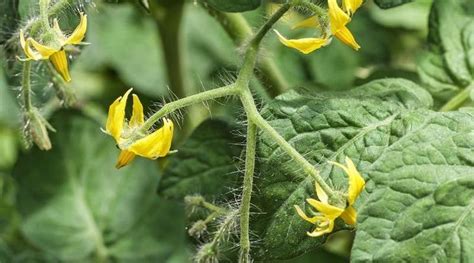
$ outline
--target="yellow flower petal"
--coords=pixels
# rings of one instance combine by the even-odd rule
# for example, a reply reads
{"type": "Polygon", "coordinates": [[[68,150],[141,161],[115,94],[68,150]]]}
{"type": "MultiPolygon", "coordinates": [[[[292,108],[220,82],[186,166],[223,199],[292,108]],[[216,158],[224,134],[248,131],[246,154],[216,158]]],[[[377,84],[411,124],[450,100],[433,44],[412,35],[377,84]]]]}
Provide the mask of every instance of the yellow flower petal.
{"type": "Polygon", "coordinates": [[[291,39],[287,39],[283,36],[277,31],[275,30],[276,33],[281,43],[286,46],[292,48],[296,49],[301,52],[305,54],[308,54],[328,44],[329,43],[329,39],[325,38],[313,38],[291,39]]]}
{"type": "Polygon", "coordinates": [[[334,35],[342,42],[347,45],[356,50],[360,49],[360,46],[356,41],[354,37],[347,27],[345,27],[340,29],[334,34],[334,35]]]}
{"type": "Polygon", "coordinates": [[[144,117],[143,106],[138,96],[134,94],[133,95],[133,106],[132,115],[130,120],[129,125],[134,127],[141,126],[144,122],[144,117]]]}
{"type": "Polygon", "coordinates": [[[125,119],[125,109],[128,96],[133,89],[129,89],[122,98],[121,96],[113,102],[109,108],[108,116],[107,121],[106,127],[106,131],[115,139],[118,144],[120,139],[125,119]]]}
{"type": "Polygon", "coordinates": [[[334,220],[332,220],[328,219],[327,226],[321,227],[317,227],[312,231],[314,232],[307,232],[307,235],[313,237],[318,237],[324,235],[324,234],[332,232],[334,228],[334,220]]]}
{"type": "Polygon", "coordinates": [[[348,175],[349,179],[348,195],[348,199],[349,205],[352,205],[355,201],[365,186],[365,181],[357,170],[354,164],[350,158],[346,156],[345,160],[346,164],[346,166],[336,162],[328,162],[335,165],[343,169],[346,174],[348,175]]]}
{"type": "Polygon", "coordinates": [[[64,50],[60,50],[60,51],[53,53],[49,58],[58,73],[62,76],[64,80],[68,82],[72,80],[69,74],[68,65],[68,61],[66,56],[66,52],[64,50]]]}
{"type": "Polygon", "coordinates": [[[136,155],[135,154],[131,152],[126,150],[123,150],[121,151],[116,164],[116,168],[119,169],[129,164],[134,159],[136,155]]]}
{"type": "Polygon", "coordinates": [[[328,196],[317,182],[315,182],[315,189],[317,196],[322,203],[324,203],[328,204],[328,196]]]}
{"type": "Polygon", "coordinates": [[[84,39],[86,31],[87,31],[87,15],[84,15],[82,12],[80,15],[80,22],[71,35],[66,39],[65,44],[79,44],[84,39]]]}
{"type": "Polygon", "coordinates": [[[340,8],[336,0],[328,0],[328,9],[330,21],[331,31],[334,35],[341,29],[345,27],[350,21],[351,20],[349,16],[340,8]]]}
{"type": "Polygon", "coordinates": [[[35,52],[31,49],[30,45],[30,41],[28,40],[25,41],[23,30],[20,29],[20,36],[19,34],[20,40],[20,45],[28,59],[38,60],[42,59],[42,55],[37,52],[35,52]]]}
{"type": "Polygon", "coordinates": [[[351,206],[348,206],[341,215],[340,217],[347,223],[345,224],[354,225],[356,224],[357,217],[357,213],[355,209],[351,206]]]}
{"type": "Polygon", "coordinates": [[[63,33],[61,29],[60,28],[58,21],[58,20],[56,17],[53,21],[53,28],[56,33],[60,39],[61,45],[64,45],[66,40],[66,38],[63,33]]]}
{"type": "Polygon", "coordinates": [[[346,12],[347,12],[351,15],[355,13],[358,8],[362,5],[363,1],[364,0],[343,0],[343,7],[346,12]]]}
{"type": "Polygon", "coordinates": [[[33,39],[32,38],[28,38],[28,40],[33,46],[41,55],[43,59],[47,59],[48,58],[55,53],[59,51],[59,49],[55,49],[55,48],[44,45],[43,45],[39,43],[33,39]]]}
{"type": "Polygon", "coordinates": [[[292,29],[305,28],[318,28],[320,25],[318,18],[315,16],[311,16],[311,17],[297,23],[292,27],[292,29]]]}
{"type": "Polygon", "coordinates": [[[294,207],[296,210],[298,215],[303,219],[309,222],[310,223],[314,224],[319,221],[321,221],[325,219],[325,217],[323,216],[318,215],[313,217],[308,217],[300,207],[296,205],[294,205],[294,207]]]}
{"type": "Polygon", "coordinates": [[[341,208],[325,203],[323,203],[317,200],[310,198],[305,200],[307,201],[307,202],[321,213],[331,220],[333,220],[340,216],[343,212],[344,210],[341,208]]]}
{"type": "Polygon", "coordinates": [[[139,140],[138,140],[129,147],[128,150],[133,152],[137,155],[148,158],[153,159],[160,157],[166,156],[170,150],[173,134],[174,125],[172,121],[164,117],[164,126],[151,134],[139,140]]]}
{"type": "Polygon", "coordinates": [[[348,169],[349,184],[348,193],[348,200],[350,205],[352,205],[365,187],[365,181],[357,170],[354,164],[350,158],[346,157],[346,165],[348,169]]]}

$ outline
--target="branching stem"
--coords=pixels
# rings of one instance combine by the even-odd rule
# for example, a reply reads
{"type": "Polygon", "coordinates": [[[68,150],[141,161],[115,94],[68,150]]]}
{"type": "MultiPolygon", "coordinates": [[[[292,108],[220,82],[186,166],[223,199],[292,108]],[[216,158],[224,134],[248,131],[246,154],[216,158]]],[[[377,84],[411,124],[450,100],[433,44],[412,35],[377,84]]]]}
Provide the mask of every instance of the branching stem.
{"type": "MultiPolygon", "coordinates": [[[[273,26],[289,9],[292,4],[301,2],[301,0],[296,0],[291,3],[284,4],[258,31],[248,44],[245,54],[244,60],[237,79],[235,83],[231,85],[204,92],[177,100],[165,105],[147,120],[139,133],[146,134],[151,127],[161,118],[178,109],[208,100],[216,99],[220,97],[238,95],[248,118],[246,153],[245,168],[242,197],[240,207],[240,262],[250,262],[250,242],[249,233],[250,229],[249,224],[251,200],[255,165],[257,130],[259,128],[274,140],[298,165],[302,167],[304,172],[312,176],[327,194],[330,198],[335,196],[335,192],[332,189],[321,177],[318,170],[307,160],[289,143],[261,116],[257,108],[251,91],[249,87],[249,82],[253,74],[255,68],[259,46],[264,36],[273,26]]],[[[220,236],[222,236],[221,228],[212,243],[216,243],[220,236]]],[[[131,138],[129,142],[133,142],[136,138],[131,138]]]]}

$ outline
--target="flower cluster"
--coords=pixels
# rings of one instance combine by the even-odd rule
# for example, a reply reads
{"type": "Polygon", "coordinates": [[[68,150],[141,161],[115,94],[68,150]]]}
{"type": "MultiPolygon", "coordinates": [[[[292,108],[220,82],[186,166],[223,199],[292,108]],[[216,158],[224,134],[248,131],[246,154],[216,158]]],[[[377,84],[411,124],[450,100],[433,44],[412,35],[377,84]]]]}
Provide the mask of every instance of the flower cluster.
{"type": "Polygon", "coordinates": [[[315,182],[315,189],[318,200],[309,197],[306,201],[319,212],[313,214],[316,214],[311,217],[307,216],[299,206],[295,205],[295,208],[299,216],[310,223],[315,225],[314,231],[306,233],[312,237],[317,237],[333,231],[335,219],[339,217],[344,220],[344,222],[350,225],[356,225],[357,213],[353,206],[355,201],[365,186],[365,182],[350,158],[346,157],[346,166],[338,163],[332,162],[331,163],[342,168],[348,176],[349,180],[349,185],[348,189],[346,206],[343,208],[331,204],[327,193],[315,182]]]}
{"type": "Polygon", "coordinates": [[[152,133],[145,134],[139,139],[130,144],[126,144],[129,138],[138,133],[139,134],[142,127],[145,122],[144,119],[143,105],[137,95],[133,94],[133,98],[132,115],[128,123],[125,118],[125,111],[128,97],[132,90],[130,88],[123,97],[119,97],[110,105],[108,115],[105,132],[113,137],[121,151],[115,168],[120,168],[127,165],[134,159],[136,155],[151,159],[155,159],[159,157],[164,157],[169,153],[173,136],[174,123],[167,118],[163,118],[163,126],[152,133]]]}
{"type": "Polygon", "coordinates": [[[57,18],[53,20],[52,35],[47,43],[41,44],[31,37],[25,38],[23,30],[20,30],[20,44],[27,58],[21,60],[45,60],[49,59],[58,73],[61,75],[64,80],[69,82],[71,78],[69,73],[67,56],[64,47],[68,45],[77,45],[81,43],[85,36],[87,29],[87,16],[82,13],[80,15],[80,22],[79,24],[70,36],[66,36],[60,28],[57,18]]]}
{"type": "Polygon", "coordinates": [[[343,6],[342,8],[338,5],[337,0],[328,0],[329,28],[321,26],[318,16],[313,16],[297,24],[294,28],[310,28],[321,29],[321,37],[294,39],[288,39],[275,30],[281,43],[288,47],[296,49],[302,53],[307,54],[329,44],[334,36],[347,45],[358,51],[360,47],[353,35],[347,27],[347,25],[351,20],[351,18],[356,11],[362,4],[363,0],[342,0],[343,6]]]}

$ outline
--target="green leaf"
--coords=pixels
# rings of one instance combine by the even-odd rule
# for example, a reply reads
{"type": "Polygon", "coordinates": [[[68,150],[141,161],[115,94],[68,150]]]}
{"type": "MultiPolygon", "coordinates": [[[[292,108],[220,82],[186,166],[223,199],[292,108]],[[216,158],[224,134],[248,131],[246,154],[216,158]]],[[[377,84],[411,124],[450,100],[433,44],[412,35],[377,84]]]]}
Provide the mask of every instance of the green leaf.
{"type": "MultiPolygon", "coordinates": [[[[328,92],[324,93],[291,91],[278,97],[264,109],[264,116],[277,131],[304,156],[319,169],[323,178],[331,178],[330,183],[338,189],[345,189],[348,180],[342,172],[326,162],[330,160],[342,162],[345,156],[349,156],[358,164],[362,161],[363,168],[380,158],[391,143],[404,138],[405,134],[415,129],[424,122],[423,115],[429,113],[425,110],[416,110],[431,107],[432,99],[426,91],[411,82],[399,79],[388,79],[373,82],[346,92],[328,92]],[[409,111],[414,111],[413,117],[409,111]]],[[[280,149],[269,136],[262,132],[259,139],[258,152],[259,157],[258,170],[259,176],[255,179],[256,190],[252,200],[255,206],[255,215],[252,220],[255,233],[261,238],[260,247],[255,250],[256,257],[268,260],[294,257],[316,248],[324,242],[325,238],[310,238],[305,233],[313,228],[310,224],[298,217],[293,206],[298,205],[305,207],[305,198],[315,195],[313,181],[300,170],[287,154],[280,149]]],[[[366,176],[366,169],[361,169],[362,173],[366,176]]],[[[424,149],[418,145],[419,150],[424,149]]]]}
{"type": "Polygon", "coordinates": [[[239,138],[232,133],[233,131],[232,127],[224,121],[214,120],[208,120],[199,125],[190,137],[179,150],[177,154],[173,155],[167,165],[169,167],[165,173],[158,189],[159,194],[167,198],[171,198],[181,200],[187,195],[198,194],[208,197],[214,197],[229,193],[236,187],[239,180],[238,174],[236,173],[238,165],[238,158],[242,149],[239,138]]]}
{"type": "Polygon", "coordinates": [[[401,28],[411,30],[418,30],[424,32],[426,31],[427,24],[430,8],[432,4],[433,0],[417,0],[412,3],[395,8],[387,10],[383,10],[371,5],[369,9],[371,15],[374,20],[382,25],[386,27],[395,28],[401,28]]]}
{"type": "Polygon", "coordinates": [[[445,102],[465,88],[470,85],[474,85],[474,16],[469,16],[465,7],[460,4],[464,1],[447,1],[439,0],[434,2],[430,15],[429,28],[429,50],[421,57],[418,70],[422,80],[433,97],[441,102],[445,102]]]}
{"type": "Polygon", "coordinates": [[[0,15],[0,30],[0,44],[4,44],[4,41],[9,37],[11,33],[10,30],[14,28],[15,28],[17,21],[18,17],[17,6],[17,1],[13,0],[4,0],[0,2],[0,10],[2,10],[2,13],[0,15]],[[7,29],[9,30],[4,30],[7,29]]]}
{"type": "Polygon", "coordinates": [[[385,9],[392,8],[397,6],[402,5],[406,3],[412,2],[414,0],[375,0],[375,3],[381,8],[385,9]]]}
{"type": "Polygon", "coordinates": [[[429,126],[435,126],[439,122],[459,122],[468,121],[466,114],[456,113],[447,114],[433,113],[429,118],[428,127],[408,136],[418,136],[428,132],[431,137],[434,131],[450,141],[445,143],[434,140],[420,140],[415,143],[406,143],[410,140],[404,140],[395,148],[407,146],[408,150],[393,150],[387,157],[398,159],[388,161],[384,158],[368,167],[369,180],[374,180],[370,195],[361,209],[356,237],[351,258],[356,262],[396,261],[414,262],[449,262],[468,261],[473,258],[474,252],[471,248],[474,244],[472,233],[474,229],[474,157],[472,151],[474,144],[474,136],[464,129],[474,129],[472,121],[467,125],[458,125],[459,129],[430,129],[429,126]],[[431,144],[439,156],[431,153],[409,160],[401,158],[405,153],[423,145],[431,144]],[[461,138],[465,134],[468,138],[461,138]]]}
{"type": "Polygon", "coordinates": [[[180,207],[156,197],[155,190],[160,176],[152,161],[138,158],[129,166],[117,171],[114,166],[118,152],[111,137],[101,132],[98,124],[78,115],[62,113],[54,117],[52,123],[57,131],[52,137],[53,149],[47,153],[35,149],[20,159],[13,174],[18,182],[18,207],[23,218],[22,231],[26,239],[44,254],[50,255],[62,261],[86,262],[94,258],[107,258],[115,262],[163,262],[175,251],[183,251],[184,222],[180,207]]]}
{"type": "Polygon", "coordinates": [[[261,5],[261,0],[234,0],[230,1],[226,0],[204,0],[214,8],[220,11],[227,12],[241,12],[253,10],[257,8],[261,5]]]}
{"type": "Polygon", "coordinates": [[[5,58],[3,49],[0,45],[0,59],[2,60],[0,63],[0,122],[0,126],[3,125],[11,127],[16,127],[19,123],[18,117],[20,112],[19,111],[19,107],[16,101],[12,90],[8,85],[6,78],[5,70],[6,64],[6,58],[5,58]]]}

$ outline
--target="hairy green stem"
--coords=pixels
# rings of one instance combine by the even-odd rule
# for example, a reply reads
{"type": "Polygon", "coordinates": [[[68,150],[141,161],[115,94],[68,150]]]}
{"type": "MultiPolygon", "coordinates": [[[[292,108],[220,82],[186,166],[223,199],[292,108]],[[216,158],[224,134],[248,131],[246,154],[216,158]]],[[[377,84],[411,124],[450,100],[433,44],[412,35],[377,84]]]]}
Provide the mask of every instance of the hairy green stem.
{"type": "Polygon", "coordinates": [[[26,61],[23,63],[22,78],[22,90],[23,102],[25,109],[26,112],[30,112],[32,110],[31,93],[31,82],[30,78],[31,72],[31,61],[26,61]]]}
{"type": "Polygon", "coordinates": [[[240,210],[240,251],[239,262],[244,263],[251,262],[250,257],[250,248],[249,225],[250,211],[251,199],[253,184],[253,179],[255,164],[257,132],[255,124],[249,120],[247,128],[246,147],[245,172],[243,182],[243,187],[241,203],[240,210]]]}
{"type": "Polygon", "coordinates": [[[56,93],[56,95],[59,99],[62,104],[66,107],[71,107],[75,105],[77,100],[74,92],[72,88],[67,86],[67,84],[64,80],[55,69],[50,61],[46,61],[49,70],[52,77],[51,79],[53,84],[53,88],[55,89],[56,93]]]}
{"type": "Polygon", "coordinates": [[[321,17],[326,17],[327,15],[327,11],[321,7],[308,1],[302,0],[294,0],[292,3],[292,5],[296,6],[300,6],[305,8],[313,12],[316,16],[321,17]]]}
{"type": "MultiPolygon", "coordinates": [[[[243,46],[247,40],[254,35],[254,34],[250,26],[246,20],[241,14],[231,13],[227,13],[216,10],[206,4],[203,4],[204,7],[221,25],[234,42],[236,46],[243,46]]],[[[289,85],[275,62],[271,57],[262,57],[257,63],[257,67],[260,72],[256,75],[260,82],[264,84],[265,89],[270,97],[274,97],[286,91],[289,85]]]]}
{"type": "Polygon", "coordinates": [[[320,175],[318,170],[307,160],[292,146],[261,116],[256,107],[250,90],[247,90],[243,92],[241,100],[243,104],[248,116],[250,121],[254,122],[257,126],[271,137],[296,163],[303,168],[303,171],[307,174],[311,175],[321,187],[328,195],[328,196],[333,197],[335,194],[331,187],[324,181],[320,175]]]}
{"type": "Polygon", "coordinates": [[[59,0],[51,6],[49,6],[49,2],[40,3],[40,15],[38,19],[33,19],[31,23],[27,24],[23,31],[27,31],[29,29],[29,33],[30,35],[34,35],[38,32],[42,25],[42,24],[46,24],[47,28],[49,28],[49,24],[48,19],[51,16],[56,15],[61,12],[64,8],[68,7],[72,1],[73,0],[59,0]],[[45,12],[41,11],[42,8],[41,5],[45,5],[45,12]]]}
{"type": "Polygon", "coordinates": [[[206,101],[222,97],[229,96],[238,95],[238,89],[234,84],[222,87],[206,91],[193,95],[180,99],[174,101],[166,104],[158,111],[148,118],[140,130],[138,136],[135,136],[129,139],[132,143],[141,134],[146,134],[153,126],[153,125],[163,117],[179,109],[206,101]]]}
{"type": "Polygon", "coordinates": [[[473,82],[456,95],[450,99],[447,103],[442,106],[439,111],[444,112],[455,110],[462,106],[465,102],[465,101],[469,99],[470,94],[474,88],[474,82],[473,82]]]}
{"type": "Polygon", "coordinates": [[[281,6],[266,22],[258,31],[255,35],[251,41],[251,45],[255,46],[255,47],[259,45],[261,41],[266,34],[273,26],[289,9],[291,7],[289,3],[286,3],[281,6]]]}

